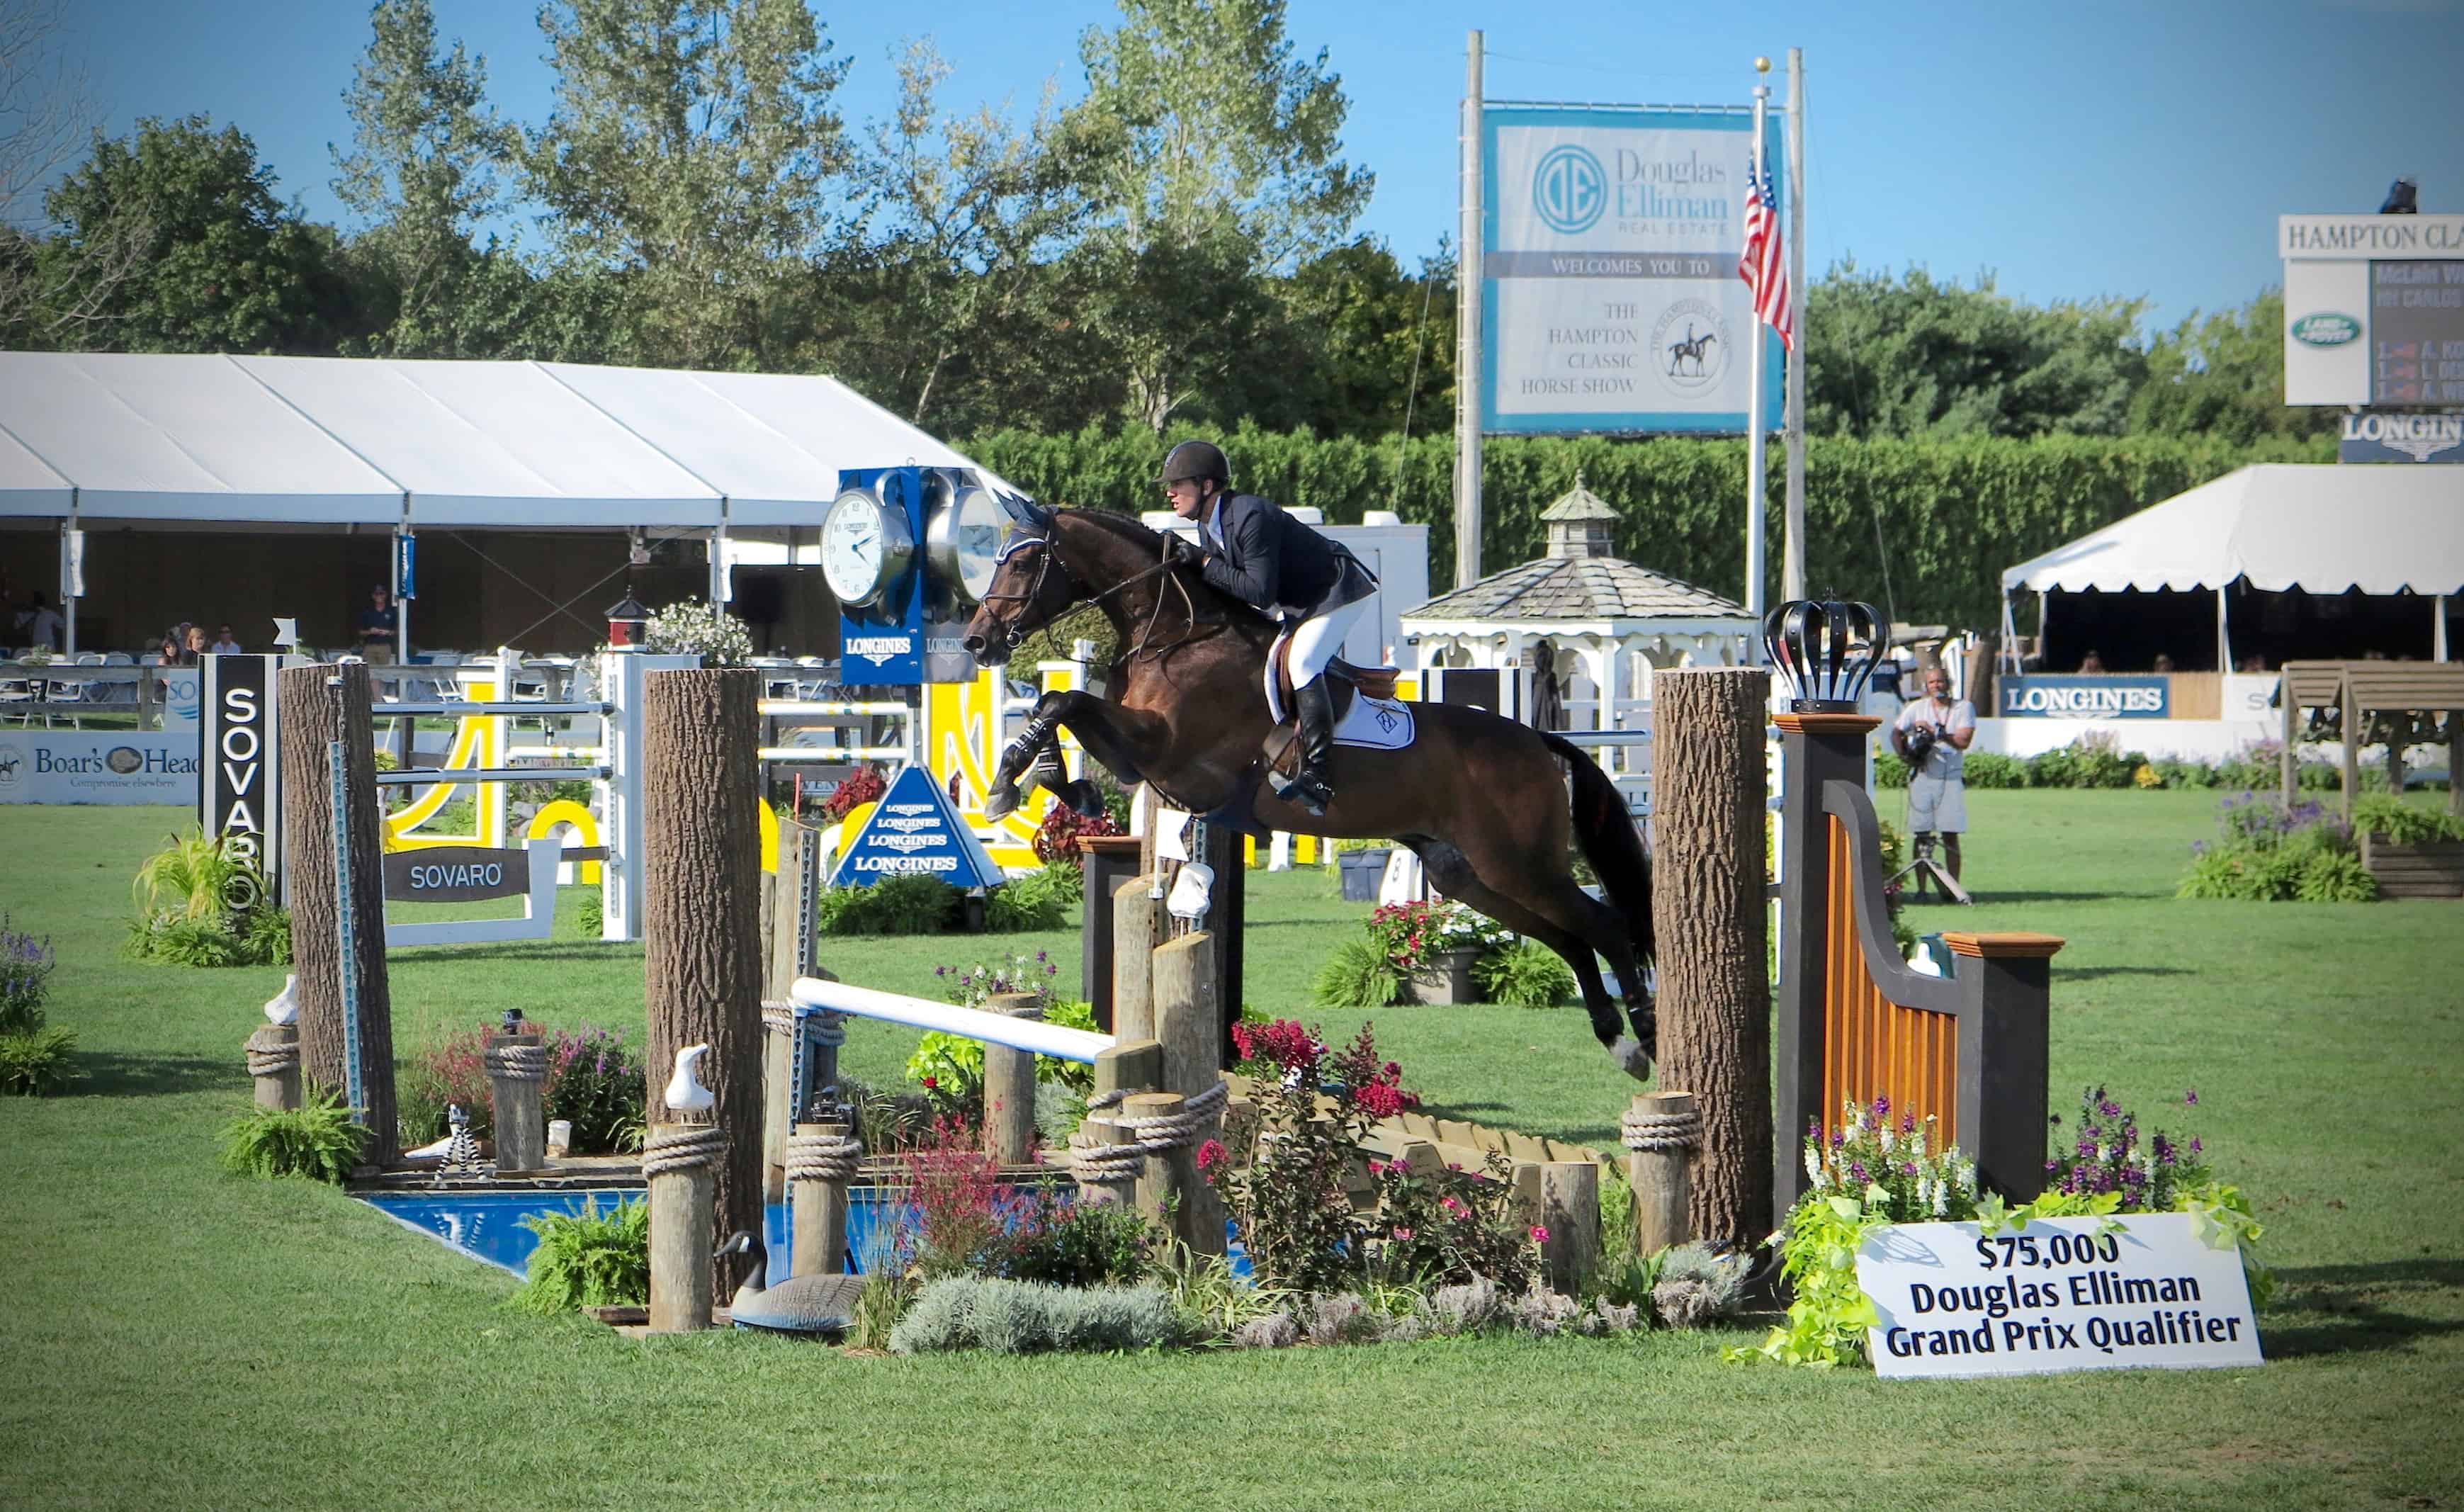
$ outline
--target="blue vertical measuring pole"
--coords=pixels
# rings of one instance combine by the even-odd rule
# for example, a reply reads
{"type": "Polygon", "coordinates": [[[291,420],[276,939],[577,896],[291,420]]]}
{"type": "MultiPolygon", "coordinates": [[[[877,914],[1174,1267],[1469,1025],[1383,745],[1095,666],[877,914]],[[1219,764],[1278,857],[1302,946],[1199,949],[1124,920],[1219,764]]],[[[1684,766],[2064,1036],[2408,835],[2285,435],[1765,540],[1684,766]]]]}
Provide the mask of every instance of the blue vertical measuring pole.
{"type": "Polygon", "coordinates": [[[365,1119],[360,1037],[359,986],[346,773],[348,756],[343,741],[329,742],[329,805],[333,829],[337,879],[341,989],[347,1100],[352,1122],[364,1125],[365,1119]]]}

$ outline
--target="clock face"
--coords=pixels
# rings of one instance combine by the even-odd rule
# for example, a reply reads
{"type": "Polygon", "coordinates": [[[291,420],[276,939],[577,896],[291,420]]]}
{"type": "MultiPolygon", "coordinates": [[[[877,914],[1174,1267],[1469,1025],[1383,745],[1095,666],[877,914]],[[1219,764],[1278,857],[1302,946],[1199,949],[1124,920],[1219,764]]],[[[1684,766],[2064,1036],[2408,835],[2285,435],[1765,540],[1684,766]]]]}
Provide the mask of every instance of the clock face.
{"type": "Polygon", "coordinates": [[[948,505],[936,514],[928,529],[931,560],[936,576],[966,602],[979,603],[991,586],[1006,529],[1006,517],[992,494],[981,487],[970,485],[957,489],[948,505]]]}
{"type": "Polygon", "coordinates": [[[830,507],[822,526],[821,555],[825,584],[844,604],[860,607],[870,604],[905,571],[913,551],[903,510],[888,508],[869,491],[852,488],[840,495],[830,507]]]}

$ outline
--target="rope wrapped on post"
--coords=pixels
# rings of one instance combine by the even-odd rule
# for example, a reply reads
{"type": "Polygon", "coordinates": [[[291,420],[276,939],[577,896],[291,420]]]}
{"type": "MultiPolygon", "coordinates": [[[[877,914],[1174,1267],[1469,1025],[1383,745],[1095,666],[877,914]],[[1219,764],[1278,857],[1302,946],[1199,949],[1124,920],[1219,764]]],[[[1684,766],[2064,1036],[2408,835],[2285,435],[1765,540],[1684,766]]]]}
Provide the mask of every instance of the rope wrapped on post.
{"type": "Polygon", "coordinates": [[[852,1181],[857,1175],[864,1151],[861,1140],[852,1132],[834,1133],[799,1133],[790,1135],[785,1147],[784,1165],[787,1181],[825,1180],[852,1181]]]}
{"type": "Polygon", "coordinates": [[[261,1044],[253,1038],[245,1047],[247,1069],[252,1077],[275,1076],[298,1067],[300,1061],[300,1048],[296,1039],[261,1044]]]}
{"type": "Polygon", "coordinates": [[[1690,1109],[1682,1113],[1666,1114],[1643,1112],[1631,1107],[1621,1116],[1622,1147],[1635,1151],[1653,1151],[1696,1149],[1701,1144],[1703,1126],[1699,1110],[1690,1109]]]}
{"type": "Polygon", "coordinates": [[[727,1143],[722,1129],[708,1126],[690,1126],[671,1133],[663,1133],[654,1128],[646,1141],[643,1151],[642,1169],[645,1179],[698,1168],[715,1166],[724,1156],[727,1143]]]}
{"type": "Polygon", "coordinates": [[[548,1051],[543,1044],[532,1042],[490,1046],[485,1053],[485,1065],[488,1076],[513,1082],[544,1082],[547,1074],[548,1051]]]}
{"type": "MultiPolygon", "coordinates": [[[[1132,1143],[1092,1147],[1073,1146],[1069,1152],[1072,1178],[1084,1183],[1106,1183],[1135,1179],[1147,1157],[1196,1144],[1207,1122],[1221,1111],[1229,1097],[1226,1084],[1219,1081],[1188,1098],[1177,1112],[1160,1117],[1112,1117],[1109,1121],[1137,1136],[1132,1143]]],[[[1089,1115],[1124,1102],[1131,1093],[1116,1090],[1100,1095],[1089,1104],[1089,1115]]]]}
{"type": "Polygon", "coordinates": [[[826,1047],[843,1046],[847,1041],[847,1025],[850,1016],[826,1010],[809,1016],[805,1033],[814,1044],[826,1047]]]}
{"type": "Polygon", "coordinates": [[[793,1005],[786,1001],[775,999],[763,999],[761,1006],[762,1024],[765,1032],[784,1035],[792,1029],[794,1019],[793,1005]]]}

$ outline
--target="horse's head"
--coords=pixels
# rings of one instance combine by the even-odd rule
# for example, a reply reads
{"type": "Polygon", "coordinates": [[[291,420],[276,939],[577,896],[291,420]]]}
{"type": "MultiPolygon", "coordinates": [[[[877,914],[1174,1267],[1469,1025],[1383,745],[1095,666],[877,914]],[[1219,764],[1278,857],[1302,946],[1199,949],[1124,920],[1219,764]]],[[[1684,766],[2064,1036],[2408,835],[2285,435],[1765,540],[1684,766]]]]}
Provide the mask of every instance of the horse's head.
{"type": "Polygon", "coordinates": [[[1048,515],[1040,528],[1016,533],[1002,550],[992,582],[966,626],[960,645],[982,665],[1001,666],[1026,636],[1060,616],[1085,595],[1056,553],[1059,523],[1048,515]]]}

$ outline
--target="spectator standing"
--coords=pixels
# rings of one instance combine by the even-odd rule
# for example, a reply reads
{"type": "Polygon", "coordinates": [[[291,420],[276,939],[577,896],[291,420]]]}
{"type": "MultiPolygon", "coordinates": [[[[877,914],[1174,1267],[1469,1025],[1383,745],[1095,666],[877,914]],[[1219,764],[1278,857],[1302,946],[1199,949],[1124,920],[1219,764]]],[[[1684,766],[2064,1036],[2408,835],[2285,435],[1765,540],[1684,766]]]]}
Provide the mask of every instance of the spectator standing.
{"type": "Polygon", "coordinates": [[[1907,793],[1907,822],[1910,832],[1921,840],[1940,834],[1947,868],[1955,882],[1960,876],[1962,865],[1961,838],[1967,826],[1963,779],[1964,753],[1973,740],[1976,714],[1970,702],[1951,698],[1947,671],[1937,665],[1925,672],[1925,696],[1903,707],[1893,726],[1893,749],[1911,765],[1907,793]],[[1934,736],[1922,757],[1912,757],[1907,737],[1922,727],[1934,736]]]}
{"type": "Polygon", "coordinates": [[[2098,651],[2092,648],[2085,653],[2079,669],[2079,675],[2103,675],[2106,669],[2098,651]]]}
{"type": "Polygon", "coordinates": [[[397,661],[396,619],[388,589],[382,584],[371,590],[371,607],[357,616],[356,625],[359,654],[371,665],[392,665],[397,661]]]}
{"type": "Polygon", "coordinates": [[[209,636],[202,625],[188,624],[184,628],[182,664],[191,666],[201,665],[202,657],[209,651],[209,636]]]}
{"type": "Polygon", "coordinates": [[[211,654],[244,654],[244,648],[233,637],[231,627],[224,625],[220,629],[219,637],[209,648],[211,654]]]}
{"type": "Polygon", "coordinates": [[[64,622],[59,613],[50,606],[46,596],[40,589],[30,592],[27,607],[16,616],[19,639],[28,646],[39,646],[55,652],[61,649],[64,622]]]}

